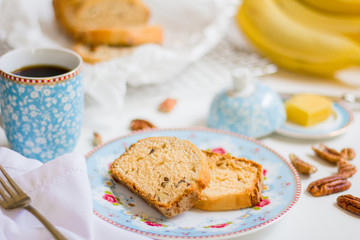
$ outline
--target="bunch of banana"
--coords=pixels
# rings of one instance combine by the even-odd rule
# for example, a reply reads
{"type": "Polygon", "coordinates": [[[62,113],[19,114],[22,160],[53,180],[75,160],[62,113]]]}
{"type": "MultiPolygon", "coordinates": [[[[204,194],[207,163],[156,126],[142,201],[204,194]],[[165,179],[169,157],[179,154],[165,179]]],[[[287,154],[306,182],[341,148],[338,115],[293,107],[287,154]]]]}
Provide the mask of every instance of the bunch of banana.
{"type": "MultiPolygon", "coordinates": [[[[236,16],[236,21],[243,32],[258,50],[264,55],[280,66],[290,70],[328,77],[334,77],[337,71],[354,66],[360,66],[360,19],[360,15],[352,15],[336,14],[319,10],[304,2],[306,0],[244,0],[236,16]]],[[[313,2],[345,2],[345,0],[310,0],[313,2]]],[[[346,2],[358,2],[360,5],[360,1],[350,0],[346,2]]]]}
{"type": "Polygon", "coordinates": [[[359,14],[360,12],[360,0],[302,0],[302,1],[307,3],[312,6],[321,10],[322,10],[334,13],[355,14],[359,14]]]}
{"type": "MultiPolygon", "coordinates": [[[[282,7],[283,11],[287,11],[285,12],[296,21],[298,21],[310,27],[319,28],[325,30],[342,34],[356,40],[360,40],[360,14],[336,14],[322,11],[318,9],[312,7],[305,2],[309,0],[279,0],[278,2],[282,7]]],[[[357,0],[359,4],[358,9],[360,12],[360,0],[357,0]]],[[[328,1],[328,3],[332,3],[334,1],[328,1]]],[[[342,1],[339,0],[335,2],[342,1]]]]}

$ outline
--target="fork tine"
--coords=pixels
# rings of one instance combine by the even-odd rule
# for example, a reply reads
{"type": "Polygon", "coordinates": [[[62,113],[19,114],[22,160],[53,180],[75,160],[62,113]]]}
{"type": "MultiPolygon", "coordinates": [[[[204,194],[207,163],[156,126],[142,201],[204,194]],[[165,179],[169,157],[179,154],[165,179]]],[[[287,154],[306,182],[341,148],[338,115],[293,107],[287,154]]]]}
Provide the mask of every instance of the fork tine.
{"type": "MultiPolygon", "coordinates": [[[[24,193],[21,189],[15,182],[8,174],[2,166],[0,164],[0,169],[1,171],[8,181],[10,183],[17,193],[22,194],[24,193]]],[[[4,184],[2,181],[2,183],[4,186],[13,197],[14,192],[9,189],[9,187],[4,185],[5,181],[4,184]]]]}
{"type": "Polygon", "coordinates": [[[5,198],[4,199],[5,192],[4,194],[0,188],[0,194],[2,197],[2,199],[0,201],[0,205],[1,205],[6,201],[8,200],[5,198]]]}
{"type": "MultiPolygon", "coordinates": [[[[12,191],[2,178],[0,178],[0,182],[4,189],[10,194],[11,191],[12,193],[12,191]]],[[[0,194],[5,201],[8,201],[10,199],[8,195],[1,189],[0,190],[0,194]]]]}
{"type": "MultiPolygon", "coordinates": [[[[7,201],[11,198],[9,197],[12,196],[13,197],[15,195],[13,191],[9,186],[3,179],[4,178],[0,177],[0,182],[3,187],[3,188],[10,196],[8,196],[4,191],[0,189],[0,193],[4,200],[7,201]]],[[[4,176],[8,179],[9,176],[3,167],[0,164],[0,169],[4,176]]]]}

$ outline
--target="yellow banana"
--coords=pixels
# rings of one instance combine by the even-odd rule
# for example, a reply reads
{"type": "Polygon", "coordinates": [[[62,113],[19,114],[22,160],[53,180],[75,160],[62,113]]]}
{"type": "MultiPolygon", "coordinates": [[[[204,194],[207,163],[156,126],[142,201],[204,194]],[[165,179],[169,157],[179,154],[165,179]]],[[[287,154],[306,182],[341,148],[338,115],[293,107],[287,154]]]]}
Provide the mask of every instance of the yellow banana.
{"type": "MultiPolygon", "coordinates": [[[[286,14],[291,18],[295,20],[305,24],[311,27],[319,28],[325,30],[332,31],[340,33],[349,34],[360,34],[360,15],[351,15],[335,14],[318,10],[305,3],[301,0],[279,0],[278,3],[286,14]]],[[[333,2],[328,0],[328,3],[333,2]]]]}
{"type": "Polygon", "coordinates": [[[304,2],[305,2],[311,6],[312,6],[319,9],[319,10],[326,11],[333,13],[350,14],[359,14],[360,12],[360,0],[300,0],[304,2]]]}
{"type": "Polygon", "coordinates": [[[301,72],[330,77],[334,76],[335,72],[344,68],[360,64],[360,47],[348,38],[319,29],[311,28],[296,21],[284,12],[278,0],[244,0],[236,16],[236,21],[248,38],[261,53],[282,67],[292,70],[301,72]]]}

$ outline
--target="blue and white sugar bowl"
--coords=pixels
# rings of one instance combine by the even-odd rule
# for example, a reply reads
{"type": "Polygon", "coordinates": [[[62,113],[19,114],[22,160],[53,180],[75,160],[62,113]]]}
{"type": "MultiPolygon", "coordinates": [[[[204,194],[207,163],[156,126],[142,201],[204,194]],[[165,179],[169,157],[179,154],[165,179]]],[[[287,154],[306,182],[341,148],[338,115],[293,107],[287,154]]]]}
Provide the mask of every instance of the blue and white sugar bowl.
{"type": "Polygon", "coordinates": [[[286,114],[283,102],[279,95],[268,87],[260,82],[250,73],[243,70],[239,69],[234,71],[232,75],[233,79],[233,88],[229,90],[225,90],[216,95],[210,107],[210,111],[207,121],[207,126],[213,128],[226,130],[241,134],[246,136],[258,138],[263,137],[273,132],[286,121],[286,114]]]}

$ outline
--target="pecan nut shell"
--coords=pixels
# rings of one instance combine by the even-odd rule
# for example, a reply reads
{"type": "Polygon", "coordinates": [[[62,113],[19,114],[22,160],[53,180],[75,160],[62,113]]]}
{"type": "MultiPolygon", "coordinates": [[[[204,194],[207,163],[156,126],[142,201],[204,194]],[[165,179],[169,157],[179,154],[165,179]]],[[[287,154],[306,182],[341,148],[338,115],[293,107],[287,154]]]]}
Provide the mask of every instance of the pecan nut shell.
{"type": "Polygon", "coordinates": [[[313,146],[312,148],[316,155],[321,158],[327,161],[332,163],[336,163],[341,160],[345,160],[345,156],[336,150],[328,147],[323,144],[320,144],[318,148],[317,148],[313,146]]]}
{"type": "Polygon", "coordinates": [[[322,196],[331,194],[344,191],[350,188],[351,184],[344,176],[340,175],[335,175],[317,180],[309,184],[307,191],[314,196],[319,197],[317,196],[322,196]]]}
{"type": "Polygon", "coordinates": [[[314,166],[304,161],[298,157],[294,154],[290,154],[289,157],[290,160],[292,164],[298,172],[307,175],[309,175],[316,172],[317,170],[318,169],[314,166]]]}
{"type": "Polygon", "coordinates": [[[356,155],[355,151],[351,148],[345,148],[341,150],[340,154],[342,154],[346,160],[352,160],[354,159],[356,155]]]}
{"type": "Polygon", "coordinates": [[[159,106],[159,111],[168,113],[169,112],[174,108],[177,102],[177,100],[172,98],[168,98],[164,100],[159,106]]]}
{"type": "Polygon", "coordinates": [[[96,146],[102,144],[102,139],[100,134],[96,132],[94,132],[93,135],[93,146],[96,146]]]}
{"type": "Polygon", "coordinates": [[[135,119],[131,121],[130,125],[130,129],[134,131],[138,130],[142,130],[146,129],[155,128],[155,125],[150,122],[146,120],[140,119],[135,119]]]}
{"type": "Polygon", "coordinates": [[[353,176],[357,171],[357,170],[356,166],[350,163],[346,160],[341,160],[337,162],[338,171],[338,175],[339,174],[345,177],[345,178],[349,178],[353,176]]]}
{"type": "Polygon", "coordinates": [[[360,215],[360,198],[352,196],[353,195],[348,194],[346,195],[342,195],[337,198],[337,205],[344,209],[355,214],[360,215]]]}

